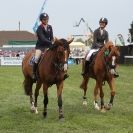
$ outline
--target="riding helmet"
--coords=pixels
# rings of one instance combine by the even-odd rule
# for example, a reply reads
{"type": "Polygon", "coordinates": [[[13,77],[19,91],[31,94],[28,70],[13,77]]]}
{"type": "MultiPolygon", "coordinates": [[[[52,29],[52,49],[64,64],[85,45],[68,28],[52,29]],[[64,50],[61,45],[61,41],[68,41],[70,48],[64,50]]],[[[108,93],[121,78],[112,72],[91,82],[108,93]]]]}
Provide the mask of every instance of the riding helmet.
{"type": "Polygon", "coordinates": [[[42,21],[44,19],[49,19],[49,17],[47,13],[41,13],[40,16],[40,21],[42,21]]]}
{"type": "Polygon", "coordinates": [[[108,22],[107,18],[101,18],[99,21],[100,24],[102,22],[105,23],[107,26],[108,22]]]}

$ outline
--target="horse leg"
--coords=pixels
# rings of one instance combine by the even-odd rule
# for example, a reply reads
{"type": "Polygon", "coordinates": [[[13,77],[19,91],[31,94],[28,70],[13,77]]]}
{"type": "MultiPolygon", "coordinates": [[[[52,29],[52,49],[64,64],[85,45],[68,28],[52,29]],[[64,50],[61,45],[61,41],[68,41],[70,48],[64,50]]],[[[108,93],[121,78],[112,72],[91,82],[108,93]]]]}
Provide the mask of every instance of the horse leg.
{"type": "Polygon", "coordinates": [[[84,104],[86,107],[87,103],[87,99],[86,101],[87,97],[86,99],[87,86],[89,79],[89,77],[85,76],[83,78],[82,84],[81,82],[80,88],[84,90],[83,102],[83,106],[84,104]]]}
{"type": "Polygon", "coordinates": [[[35,105],[34,103],[35,107],[35,110],[34,108],[35,114],[38,114],[37,105],[37,100],[39,93],[39,89],[40,89],[42,84],[38,82],[37,82],[35,91],[34,95],[35,99],[35,105]]]}
{"type": "Polygon", "coordinates": [[[30,96],[30,101],[31,107],[30,111],[31,109],[31,112],[34,112],[35,109],[34,104],[34,100],[32,90],[33,83],[31,78],[29,76],[25,76],[25,78],[23,84],[23,85],[25,92],[26,95],[30,96]]]}
{"type": "Polygon", "coordinates": [[[57,96],[58,100],[59,114],[59,119],[63,119],[64,117],[62,107],[62,95],[63,85],[63,81],[60,82],[56,84],[57,88],[57,96]]]}
{"type": "Polygon", "coordinates": [[[44,98],[43,104],[44,102],[44,108],[43,115],[45,119],[47,115],[47,111],[48,97],[48,86],[45,84],[43,84],[43,88],[44,98]]]}
{"type": "Polygon", "coordinates": [[[114,78],[112,78],[112,79],[107,81],[109,85],[111,93],[110,91],[110,100],[107,106],[106,107],[107,110],[110,110],[113,105],[113,102],[115,94],[115,87],[114,78]]]}
{"type": "Polygon", "coordinates": [[[99,91],[98,84],[97,81],[94,89],[94,107],[96,110],[100,110],[100,108],[98,104],[98,97],[99,91]]]}
{"type": "Polygon", "coordinates": [[[104,94],[102,86],[102,82],[103,81],[100,80],[96,81],[99,87],[98,87],[100,91],[100,95],[101,103],[101,112],[105,112],[104,103],[104,94]]]}

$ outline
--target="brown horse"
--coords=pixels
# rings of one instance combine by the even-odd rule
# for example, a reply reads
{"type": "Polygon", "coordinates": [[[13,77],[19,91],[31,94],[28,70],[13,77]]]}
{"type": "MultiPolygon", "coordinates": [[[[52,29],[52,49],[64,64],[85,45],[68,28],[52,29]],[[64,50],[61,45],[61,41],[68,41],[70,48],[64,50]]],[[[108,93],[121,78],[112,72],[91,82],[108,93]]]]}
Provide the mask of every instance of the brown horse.
{"type": "Polygon", "coordinates": [[[38,113],[37,106],[37,98],[39,94],[39,90],[43,84],[44,102],[44,110],[43,114],[45,118],[47,115],[48,94],[48,89],[51,85],[56,84],[57,88],[57,92],[59,111],[59,119],[64,118],[64,117],[62,109],[62,94],[64,79],[64,73],[65,75],[64,67],[64,63],[65,65],[69,56],[70,50],[69,45],[73,40],[74,39],[68,40],[70,41],[63,39],[56,40],[53,48],[45,51],[43,55],[41,57],[40,62],[38,66],[38,72],[37,72],[39,76],[38,80],[36,83],[35,94],[34,92],[35,102],[34,100],[32,90],[33,83],[32,76],[32,67],[29,63],[34,54],[33,50],[28,53],[27,54],[23,60],[22,65],[22,69],[24,76],[24,81],[23,83],[26,95],[29,95],[30,97],[31,109],[32,112],[38,113]]]}
{"type": "Polygon", "coordinates": [[[111,42],[109,42],[105,44],[103,48],[101,48],[92,62],[89,68],[89,74],[85,76],[83,76],[83,80],[80,86],[80,88],[84,90],[84,94],[83,99],[84,99],[83,104],[87,105],[86,97],[87,85],[90,77],[96,80],[96,84],[94,90],[94,103],[95,109],[99,110],[100,108],[98,104],[98,95],[100,92],[101,107],[101,111],[105,111],[105,107],[109,110],[112,106],[113,104],[113,100],[115,95],[115,91],[114,78],[112,72],[116,66],[118,57],[119,57],[120,53],[118,47],[115,47],[113,43],[111,42]],[[109,85],[111,93],[110,96],[111,94],[110,100],[108,105],[109,106],[104,106],[104,94],[102,86],[105,81],[107,81],[109,85]]]}

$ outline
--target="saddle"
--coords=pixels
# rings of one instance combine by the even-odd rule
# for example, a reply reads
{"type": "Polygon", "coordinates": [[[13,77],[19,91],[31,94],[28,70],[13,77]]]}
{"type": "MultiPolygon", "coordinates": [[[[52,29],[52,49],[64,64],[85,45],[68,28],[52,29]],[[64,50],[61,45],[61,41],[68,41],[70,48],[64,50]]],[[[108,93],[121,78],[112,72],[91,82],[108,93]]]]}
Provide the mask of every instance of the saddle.
{"type": "Polygon", "coordinates": [[[90,66],[93,66],[94,64],[94,63],[96,56],[97,55],[99,51],[97,51],[93,53],[92,54],[89,61],[90,62],[90,66]]]}
{"type": "MultiPolygon", "coordinates": [[[[33,66],[33,65],[35,61],[35,53],[34,53],[29,61],[29,65],[32,66],[33,66]]],[[[42,51],[41,55],[39,59],[38,64],[40,64],[40,60],[43,58],[46,51],[42,51]]]]}

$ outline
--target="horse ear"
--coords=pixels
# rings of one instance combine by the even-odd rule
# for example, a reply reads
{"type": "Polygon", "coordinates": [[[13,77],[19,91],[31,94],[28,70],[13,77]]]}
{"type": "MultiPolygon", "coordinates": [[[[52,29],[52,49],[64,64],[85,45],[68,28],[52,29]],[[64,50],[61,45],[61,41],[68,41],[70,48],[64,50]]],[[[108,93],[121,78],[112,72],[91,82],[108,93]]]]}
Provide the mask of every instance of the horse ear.
{"type": "Polygon", "coordinates": [[[116,50],[120,50],[120,46],[114,46],[118,49],[116,50]]]}
{"type": "Polygon", "coordinates": [[[72,39],[67,39],[68,44],[71,44],[69,43],[73,42],[74,38],[70,38],[72,39]]]}
{"type": "Polygon", "coordinates": [[[56,37],[54,37],[53,40],[53,44],[58,44],[59,43],[59,39],[56,37]]]}
{"type": "Polygon", "coordinates": [[[108,41],[105,46],[107,49],[111,50],[111,49],[114,45],[112,41],[108,41]]]}

